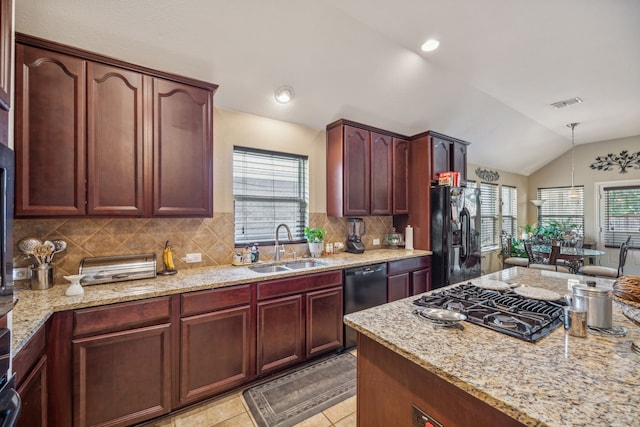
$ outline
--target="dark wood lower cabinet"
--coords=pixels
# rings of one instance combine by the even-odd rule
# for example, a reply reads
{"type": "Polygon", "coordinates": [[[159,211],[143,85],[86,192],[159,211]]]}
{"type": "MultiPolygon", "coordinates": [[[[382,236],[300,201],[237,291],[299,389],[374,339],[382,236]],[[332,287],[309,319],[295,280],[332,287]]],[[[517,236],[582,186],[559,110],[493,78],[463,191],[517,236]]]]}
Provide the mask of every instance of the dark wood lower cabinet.
{"type": "Polygon", "coordinates": [[[425,256],[395,261],[388,263],[387,292],[387,300],[390,302],[404,298],[431,290],[431,257],[425,256]]]}
{"type": "Polygon", "coordinates": [[[258,323],[257,346],[257,374],[260,375],[292,365],[304,360],[304,332],[303,301],[302,294],[296,295],[259,302],[257,308],[258,323]]]}
{"type": "Polygon", "coordinates": [[[181,355],[180,372],[180,404],[185,404],[231,389],[251,379],[251,331],[250,322],[251,310],[250,306],[244,306],[183,318],[181,322],[181,344],[180,351],[181,355]]]}
{"type": "Polygon", "coordinates": [[[73,340],[74,366],[74,427],[93,426],[125,426],[170,412],[171,408],[171,373],[170,324],[157,325],[73,340]]]}
{"type": "Polygon", "coordinates": [[[249,383],[257,378],[343,347],[342,325],[343,303],[342,270],[308,275],[113,304],[54,313],[47,325],[38,332],[13,360],[17,383],[27,411],[21,416],[20,426],[82,427],[87,426],[128,426],[146,421],[249,383]]]}
{"type": "Polygon", "coordinates": [[[409,273],[403,273],[387,277],[387,301],[390,302],[405,298],[409,296],[410,288],[410,277],[409,273]]]}
{"type": "Polygon", "coordinates": [[[22,406],[16,427],[47,427],[47,359],[44,355],[17,389],[22,401],[22,406]]]}
{"type": "Polygon", "coordinates": [[[334,288],[312,292],[306,294],[306,357],[309,358],[342,346],[343,340],[342,332],[343,294],[342,286],[334,288]]]}
{"type": "Polygon", "coordinates": [[[431,272],[429,268],[425,268],[411,273],[412,281],[411,279],[412,287],[410,294],[413,295],[426,292],[431,290],[431,272]]]}

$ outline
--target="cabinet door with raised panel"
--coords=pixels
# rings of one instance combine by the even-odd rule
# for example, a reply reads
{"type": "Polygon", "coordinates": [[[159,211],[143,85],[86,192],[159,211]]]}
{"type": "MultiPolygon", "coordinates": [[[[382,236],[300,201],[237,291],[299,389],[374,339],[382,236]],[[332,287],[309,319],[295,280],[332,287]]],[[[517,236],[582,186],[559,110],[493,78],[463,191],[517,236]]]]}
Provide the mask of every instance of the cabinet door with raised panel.
{"type": "Polygon", "coordinates": [[[122,426],[134,424],[169,412],[171,408],[171,372],[170,327],[169,323],[153,326],[94,336],[73,340],[74,368],[74,426],[78,427],[99,425],[122,426]]]}
{"type": "Polygon", "coordinates": [[[426,292],[431,290],[431,279],[430,268],[429,268],[411,272],[411,283],[412,287],[411,291],[411,295],[415,295],[417,294],[426,292]]]}
{"type": "Polygon", "coordinates": [[[300,294],[291,296],[259,302],[257,308],[257,371],[259,375],[304,361],[304,324],[302,298],[300,294]]]}
{"type": "Polygon", "coordinates": [[[396,275],[388,276],[387,281],[387,302],[395,301],[409,296],[410,288],[410,277],[409,273],[402,273],[396,275]]]}
{"type": "Polygon", "coordinates": [[[143,108],[143,78],[142,74],[96,63],[88,62],[88,104],[87,108],[88,126],[87,150],[88,180],[88,215],[144,215],[143,166],[144,143],[143,108]]]}
{"type": "Polygon", "coordinates": [[[46,427],[47,425],[47,362],[46,356],[43,356],[29,374],[19,387],[17,391],[21,398],[22,404],[21,410],[17,422],[17,427],[46,427]]]}
{"type": "Polygon", "coordinates": [[[153,216],[187,216],[212,217],[213,211],[213,93],[208,90],[155,78],[153,84],[153,216]]]}
{"type": "Polygon", "coordinates": [[[13,23],[12,0],[0,0],[0,108],[6,110],[10,110],[11,75],[11,57],[13,38],[13,23]]]}
{"type": "Polygon", "coordinates": [[[393,214],[405,214],[409,213],[409,146],[409,141],[393,138],[393,145],[393,214]]]}
{"type": "Polygon", "coordinates": [[[184,318],[181,322],[180,400],[181,404],[191,402],[230,389],[247,381],[251,375],[251,341],[250,316],[251,310],[248,305],[184,318]]]}
{"type": "Polygon", "coordinates": [[[306,293],[306,357],[308,358],[341,347],[343,340],[342,334],[343,330],[343,324],[342,320],[343,310],[343,297],[342,286],[338,287],[306,293]]]}
{"type": "Polygon", "coordinates": [[[16,216],[84,215],[86,211],[85,200],[85,94],[86,64],[84,60],[16,43],[16,89],[15,129],[16,173],[16,216]]]}
{"type": "Polygon", "coordinates": [[[357,215],[369,215],[370,193],[370,153],[369,149],[370,143],[370,135],[369,131],[349,126],[344,126],[344,205],[344,216],[357,215]]]}
{"type": "Polygon", "coordinates": [[[438,181],[439,173],[442,172],[450,171],[451,165],[451,142],[446,140],[441,139],[434,137],[431,138],[432,147],[431,154],[432,152],[431,165],[432,181],[438,181]]]}
{"type": "Polygon", "coordinates": [[[393,138],[387,135],[371,132],[370,137],[370,171],[371,175],[370,196],[370,215],[392,215],[392,201],[393,149],[393,138]]]}
{"type": "Polygon", "coordinates": [[[460,172],[460,186],[466,185],[467,173],[467,147],[465,144],[455,141],[453,144],[453,149],[452,170],[460,172]]]}

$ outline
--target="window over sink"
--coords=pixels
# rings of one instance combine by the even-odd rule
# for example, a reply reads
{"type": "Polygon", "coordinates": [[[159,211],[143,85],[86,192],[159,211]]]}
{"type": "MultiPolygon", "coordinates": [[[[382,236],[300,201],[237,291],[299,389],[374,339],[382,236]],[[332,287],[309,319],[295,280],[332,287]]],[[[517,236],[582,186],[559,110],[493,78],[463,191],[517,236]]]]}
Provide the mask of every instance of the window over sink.
{"type": "Polygon", "coordinates": [[[294,242],[304,242],[304,229],[308,223],[309,188],[308,157],[299,155],[234,146],[233,161],[233,185],[235,232],[235,246],[242,246],[254,243],[270,244],[274,241],[276,225],[283,223],[289,226],[294,242]]]}

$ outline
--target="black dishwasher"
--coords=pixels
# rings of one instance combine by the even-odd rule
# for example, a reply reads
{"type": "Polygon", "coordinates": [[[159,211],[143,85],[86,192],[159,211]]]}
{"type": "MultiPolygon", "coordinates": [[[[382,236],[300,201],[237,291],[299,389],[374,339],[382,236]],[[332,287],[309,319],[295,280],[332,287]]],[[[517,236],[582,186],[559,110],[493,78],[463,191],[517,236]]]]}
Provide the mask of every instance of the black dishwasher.
{"type": "MultiPolygon", "coordinates": [[[[348,314],[383,304],[387,303],[387,268],[386,263],[372,265],[348,269],[344,269],[344,290],[343,294],[344,298],[344,314],[348,314]]],[[[344,324],[344,347],[348,348],[356,345],[357,332],[344,324]]]]}

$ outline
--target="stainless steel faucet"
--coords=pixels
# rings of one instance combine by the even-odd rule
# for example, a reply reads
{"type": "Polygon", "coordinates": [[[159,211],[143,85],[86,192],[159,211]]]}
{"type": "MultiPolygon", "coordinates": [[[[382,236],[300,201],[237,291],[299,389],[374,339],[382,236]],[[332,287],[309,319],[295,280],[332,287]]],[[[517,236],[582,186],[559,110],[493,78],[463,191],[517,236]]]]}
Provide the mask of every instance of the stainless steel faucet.
{"type": "Polygon", "coordinates": [[[281,227],[285,228],[287,232],[287,236],[290,242],[291,241],[293,240],[291,232],[289,228],[286,224],[282,223],[284,224],[280,224],[276,227],[275,234],[275,247],[274,258],[275,262],[280,260],[279,233],[281,227]]]}

